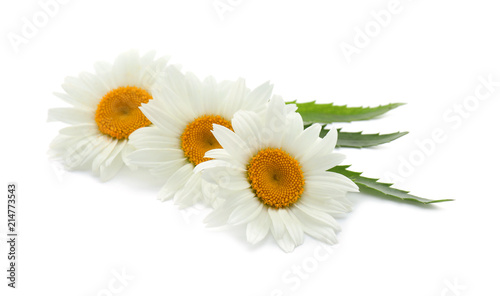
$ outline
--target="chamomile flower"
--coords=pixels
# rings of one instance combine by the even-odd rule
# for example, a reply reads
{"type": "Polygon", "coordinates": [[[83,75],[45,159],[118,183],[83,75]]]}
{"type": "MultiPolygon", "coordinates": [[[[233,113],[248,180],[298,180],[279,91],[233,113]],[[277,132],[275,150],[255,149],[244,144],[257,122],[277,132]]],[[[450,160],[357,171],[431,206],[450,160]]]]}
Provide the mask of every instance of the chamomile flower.
{"type": "Polygon", "coordinates": [[[219,185],[218,195],[224,200],[206,218],[207,226],[246,225],[247,240],[251,243],[260,242],[270,231],[280,247],[285,251],[290,252],[297,246],[303,243],[305,233],[324,242],[332,244],[336,242],[336,233],[340,228],[334,216],[350,211],[350,204],[346,197],[347,192],[359,190],[354,183],[343,175],[327,171],[343,161],[344,155],[333,152],[337,139],[337,131],[333,128],[322,140],[319,136],[321,127],[316,124],[304,130],[302,118],[298,113],[289,113],[286,106],[281,98],[273,97],[269,104],[268,110],[260,115],[254,112],[244,111],[237,112],[231,121],[232,129],[219,125],[214,125],[213,135],[223,149],[215,149],[207,152],[204,157],[213,159],[197,165],[195,172],[202,171],[203,178],[219,185]]]}
{"type": "Polygon", "coordinates": [[[246,87],[243,78],[233,82],[227,81],[217,83],[213,77],[209,77],[201,81],[194,75],[190,73],[184,74],[175,67],[171,66],[166,69],[164,78],[159,80],[158,86],[153,92],[156,99],[140,107],[142,111],[153,124],[153,126],[139,129],[130,136],[131,153],[124,158],[129,165],[149,169],[152,174],[162,176],[166,181],[159,193],[158,198],[163,201],[173,199],[175,203],[182,207],[189,206],[197,202],[213,205],[215,201],[211,197],[210,193],[214,185],[202,180],[199,174],[193,172],[195,166],[208,160],[204,155],[207,151],[221,147],[212,134],[213,124],[218,124],[232,130],[231,119],[238,110],[246,110],[259,113],[265,110],[273,89],[269,83],[265,83],[252,90],[246,87]]]}
{"type": "Polygon", "coordinates": [[[122,54],[117,57],[113,64],[99,62],[95,64],[95,74],[85,72],[76,77],[67,77],[62,86],[66,93],[56,93],[57,96],[73,106],[69,108],[60,108],[50,109],[48,115],[48,121],[59,121],[72,125],[60,130],[59,134],[51,144],[49,153],[55,158],[60,159],[67,169],[84,169],[89,168],[103,180],[107,180],[114,176],[123,166],[122,152],[125,150],[130,134],[141,127],[149,126],[151,123],[139,109],[140,105],[153,99],[151,89],[155,81],[155,77],[166,67],[167,60],[163,58],[155,59],[155,53],[151,52],[141,57],[135,50],[122,54]]]}

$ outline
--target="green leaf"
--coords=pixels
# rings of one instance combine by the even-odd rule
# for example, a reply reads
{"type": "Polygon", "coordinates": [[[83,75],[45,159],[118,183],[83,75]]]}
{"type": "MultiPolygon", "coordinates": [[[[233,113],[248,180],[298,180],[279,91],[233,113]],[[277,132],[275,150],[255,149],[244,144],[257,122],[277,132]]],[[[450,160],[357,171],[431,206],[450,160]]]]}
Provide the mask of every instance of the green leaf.
{"type": "Polygon", "coordinates": [[[409,133],[407,132],[398,132],[387,134],[363,134],[360,132],[343,132],[339,130],[338,136],[337,147],[362,148],[375,146],[390,142],[399,138],[409,133]]]}
{"type": "MultiPolygon", "coordinates": [[[[341,129],[338,129],[338,138],[336,147],[358,148],[362,148],[375,146],[387,143],[395,140],[409,133],[407,132],[398,132],[387,134],[362,134],[362,132],[342,132],[341,129]]],[[[321,138],[325,137],[330,130],[325,128],[323,125],[320,134],[321,138]]],[[[305,128],[309,127],[311,125],[306,125],[305,128]]]]}
{"type": "Polygon", "coordinates": [[[427,204],[450,201],[453,201],[453,199],[448,199],[432,200],[419,197],[409,194],[408,192],[390,187],[394,184],[378,182],[378,179],[364,177],[360,175],[363,173],[348,171],[349,165],[346,166],[336,166],[328,171],[339,173],[347,177],[359,186],[360,190],[374,191],[387,197],[418,202],[423,204],[427,204]]]}
{"type": "Polygon", "coordinates": [[[316,123],[348,122],[372,119],[404,104],[405,103],[393,103],[376,107],[348,107],[345,105],[341,106],[330,104],[317,104],[315,101],[303,103],[298,103],[295,101],[287,102],[287,104],[296,104],[298,108],[297,111],[302,117],[305,124],[316,123]]]}

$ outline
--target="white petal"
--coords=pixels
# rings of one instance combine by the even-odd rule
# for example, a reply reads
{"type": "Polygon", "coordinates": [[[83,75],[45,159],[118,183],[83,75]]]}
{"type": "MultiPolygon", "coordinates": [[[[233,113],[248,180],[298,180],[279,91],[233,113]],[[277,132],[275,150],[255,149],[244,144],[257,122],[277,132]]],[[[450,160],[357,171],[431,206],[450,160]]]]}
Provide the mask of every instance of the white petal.
{"type": "Polygon", "coordinates": [[[167,178],[169,177],[186,164],[186,160],[184,159],[178,159],[180,160],[176,160],[163,163],[160,165],[155,166],[150,168],[149,170],[151,174],[156,175],[163,176],[167,178]]]}
{"type": "MultiPolygon", "coordinates": [[[[163,103],[166,108],[162,111],[169,114],[176,120],[183,118],[188,120],[189,121],[193,120],[199,116],[193,109],[191,101],[193,100],[189,93],[187,87],[179,91],[175,91],[175,86],[170,83],[163,85],[158,89],[162,91],[157,91],[154,94],[155,99],[150,103],[154,104],[159,103],[163,103]],[[185,92],[185,95],[181,94],[185,92]]],[[[186,123],[180,122],[184,125],[186,123]]]]}
{"type": "Polygon", "coordinates": [[[94,68],[96,72],[96,74],[103,83],[104,83],[108,90],[111,90],[117,88],[117,86],[114,81],[112,74],[112,66],[110,63],[99,61],[94,64],[94,68]]]}
{"type": "Polygon", "coordinates": [[[297,201],[294,205],[299,211],[294,211],[295,215],[296,213],[301,212],[307,216],[302,216],[302,224],[305,225],[312,220],[322,223],[336,230],[340,230],[340,227],[336,220],[330,215],[322,211],[317,210],[308,206],[306,202],[297,201]],[[307,220],[304,218],[307,217],[307,220]]]}
{"type": "Polygon", "coordinates": [[[287,128],[287,120],[285,110],[284,108],[285,104],[283,100],[275,96],[271,99],[267,109],[264,121],[264,129],[263,134],[268,134],[268,136],[261,138],[262,141],[265,146],[276,147],[280,148],[281,147],[285,132],[287,128]]]}
{"type": "MultiPolygon", "coordinates": [[[[160,149],[174,149],[178,147],[180,147],[178,139],[174,139],[170,137],[164,137],[159,140],[155,140],[143,139],[136,141],[133,142],[133,146],[137,149],[153,148],[160,149]]],[[[128,142],[132,145],[131,141],[128,142]]]]}
{"type": "Polygon", "coordinates": [[[322,186],[327,187],[334,191],[341,192],[347,191],[352,192],[357,192],[360,190],[355,183],[350,179],[341,174],[336,173],[332,172],[315,172],[311,173],[309,172],[305,172],[304,175],[308,183],[309,182],[316,184],[315,186],[322,186]],[[318,183],[322,181],[324,183],[318,183]]]}
{"type": "Polygon", "coordinates": [[[271,223],[271,221],[268,212],[267,214],[267,209],[263,207],[260,212],[258,216],[252,221],[247,224],[246,233],[247,239],[249,243],[255,244],[257,243],[267,236],[271,223]]]}
{"type": "Polygon", "coordinates": [[[211,183],[216,184],[220,187],[235,190],[243,190],[249,188],[250,184],[246,177],[245,171],[237,168],[225,166],[225,162],[217,160],[211,160],[200,164],[195,168],[194,172],[197,173],[202,171],[202,175],[204,180],[211,183]],[[211,165],[215,165],[214,167],[210,167],[211,165]]]}
{"type": "Polygon", "coordinates": [[[290,234],[287,232],[280,238],[276,238],[275,236],[276,241],[282,250],[288,253],[293,251],[297,245],[294,241],[290,234]]]}
{"type": "Polygon", "coordinates": [[[189,104],[185,101],[189,98],[185,80],[185,77],[179,69],[175,66],[170,65],[165,70],[165,75],[158,81],[155,82],[161,86],[154,88],[158,90],[157,96],[168,101],[169,99],[169,94],[174,94],[176,98],[180,98],[179,104],[183,104],[187,107],[189,104]],[[171,91],[165,94],[165,90],[169,90],[171,91]]]}
{"type": "Polygon", "coordinates": [[[258,149],[256,143],[260,143],[260,135],[262,127],[261,122],[261,118],[255,112],[249,111],[240,111],[235,114],[232,120],[232,126],[234,131],[244,142],[248,144],[252,147],[258,149]]]}
{"type": "Polygon", "coordinates": [[[203,82],[203,88],[200,108],[203,110],[205,114],[222,114],[222,108],[223,104],[220,104],[220,97],[217,96],[217,83],[214,77],[210,76],[205,78],[203,82]]]}
{"type": "Polygon", "coordinates": [[[109,156],[105,161],[103,165],[106,166],[110,166],[113,161],[115,161],[115,158],[118,158],[123,162],[122,156],[122,152],[125,147],[127,144],[127,140],[119,140],[112,152],[109,156]]]}
{"type": "Polygon", "coordinates": [[[100,78],[93,74],[86,72],[84,72],[79,75],[79,79],[85,84],[88,89],[93,95],[96,98],[101,98],[105,95],[110,91],[110,89],[100,78]]]}
{"type": "Polygon", "coordinates": [[[115,147],[113,151],[110,155],[100,167],[100,178],[102,181],[106,181],[110,179],[116,175],[122,167],[123,167],[124,163],[121,156],[122,151],[126,145],[126,141],[120,141],[115,147]]]}
{"type": "Polygon", "coordinates": [[[65,164],[71,169],[85,168],[105,147],[102,134],[96,136],[86,137],[84,138],[73,146],[69,147],[66,151],[65,156],[65,164]]]}
{"type": "MultiPolygon", "coordinates": [[[[316,141],[315,145],[312,145],[305,153],[301,154],[300,161],[305,163],[319,156],[327,154],[333,154],[332,151],[333,151],[332,144],[336,143],[336,132],[329,131],[328,135],[330,135],[328,138],[319,140],[316,141]]],[[[343,160],[341,155],[337,154],[337,155],[334,154],[337,159],[340,160],[337,164],[339,164],[343,160]]]]}
{"type": "Polygon", "coordinates": [[[312,171],[317,170],[324,171],[334,167],[339,164],[345,159],[344,155],[337,153],[330,153],[328,154],[312,156],[312,154],[310,158],[301,158],[301,164],[304,171],[312,171]]]}
{"type": "Polygon", "coordinates": [[[304,233],[302,229],[301,223],[295,216],[295,215],[286,209],[282,209],[278,210],[278,214],[279,213],[284,224],[291,238],[295,245],[299,245],[303,243],[304,237],[304,233]]]}
{"type": "Polygon", "coordinates": [[[213,129],[213,134],[221,146],[239,163],[245,164],[249,159],[249,149],[243,140],[236,134],[229,129],[225,127],[219,125],[213,124],[214,131],[213,129]]]}
{"type": "Polygon", "coordinates": [[[204,114],[203,105],[204,105],[202,101],[203,97],[202,89],[202,85],[201,81],[197,78],[198,77],[189,71],[185,76],[186,85],[188,100],[190,104],[188,108],[194,110],[196,110],[194,114],[204,114]]]}
{"type": "Polygon", "coordinates": [[[151,126],[140,128],[133,132],[129,137],[129,143],[133,146],[138,149],[143,148],[179,148],[181,145],[181,140],[179,135],[169,135],[165,133],[160,129],[156,126],[151,126]]]}
{"type": "Polygon", "coordinates": [[[164,201],[172,199],[172,198],[175,194],[175,191],[170,190],[170,188],[168,188],[167,184],[164,184],[160,190],[158,194],[158,198],[160,201],[164,201]]]}
{"type": "Polygon", "coordinates": [[[296,138],[303,132],[304,126],[303,121],[301,115],[297,113],[287,115],[288,122],[288,126],[283,140],[283,147],[293,155],[297,154],[301,151],[297,149],[293,144],[296,138]]]}
{"type": "Polygon", "coordinates": [[[93,106],[89,106],[91,105],[87,103],[89,102],[82,103],[80,100],[74,98],[74,97],[69,95],[65,93],[61,93],[55,92],[53,94],[61,99],[66,102],[80,109],[86,110],[91,112],[95,112],[97,105],[93,106]]]}
{"type": "Polygon", "coordinates": [[[174,196],[174,204],[178,205],[181,209],[186,207],[193,206],[197,202],[203,200],[203,196],[201,190],[201,178],[199,174],[192,174],[187,181],[184,187],[176,192],[174,196]]]}
{"type": "Polygon", "coordinates": [[[263,208],[263,204],[255,198],[253,194],[249,193],[247,198],[247,202],[235,208],[232,212],[228,220],[228,223],[236,225],[246,224],[256,218],[261,212],[263,208]]]}
{"type": "Polygon", "coordinates": [[[139,55],[137,51],[133,50],[121,54],[117,57],[113,65],[113,70],[112,68],[115,83],[119,86],[137,86],[139,79],[139,75],[141,68],[139,61],[139,55]]]}
{"type": "Polygon", "coordinates": [[[63,135],[75,137],[80,137],[87,136],[89,137],[97,134],[98,132],[97,128],[95,124],[91,124],[85,123],[87,124],[83,124],[71,126],[63,128],[59,131],[61,135],[63,135]]]}
{"type": "Polygon", "coordinates": [[[174,192],[178,190],[184,186],[193,173],[193,165],[190,163],[188,163],[175,172],[167,181],[166,186],[161,190],[168,190],[174,192]]]}
{"type": "MultiPolygon", "coordinates": [[[[81,141],[87,138],[88,137],[83,136],[77,137],[72,137],[64,135],[58,134],[50,144],[50,146],[49,146],[51,150],[59,150],[66,151],[69,147],[73,146],[80,141],[81,141]]],[[[98,135],[97,133],[94,135],[98,135]]]]}
{"type": "Polygon", "coordinates": [[[286,229],[281,217],[279,214],[277,209],[272,208],[268,208],[268,213],[272,223],[271,228],[272,233],[276,240],[277,240],[283,237],[286,231],[286,229]]]}
{"type": "Polygon", "coordinates": [[[242,106],[245,95],[246,88],[245,84],[245,80],[240,78],[233,83],[229,91],[225,100],[222,117],[227,118],[232,118],[233,116],[242,106]]]}
{"type": "Polygon", "coordinates": [[[219,225],[227,224],[229,217],[235,208],[241,205],[246,203],[247,195],[246,197],[246,192],[240,192],[231,190],[227,190],[223,193],[230,195],[225,197],[222,193],[222,200],[221,204],[208,215],[204,220],[208,227],[221,226],[219,225]]]}
{"type": "Polygon", "coordinates": [[[65,81],[61,87],[63,88],[70,98],[70,101],[90,109],[95,110],[101,98],[102,97],[96,97],[78,78],[70,77],[66,77],[65,81]]]}
{"type": "Polygon", "coordinates": [[[208,227],[218,227],[227,224],[227,222],[229,218],[230,212],[226,211],[219,210],[215,210],[208,214],[207,216],[203,221],[206,225],[208,227]]]}
{"type": "Polygon", "coordinates": [[[303,225],[304,232],[313,237],[327,243],[332,244],[336,243],[337,241],[334,229],[318,221],[313,219],[299,210],[298,208],[294,207],[291,210],[302,223],[303,225]]]}
{"type": "Polygon", "coordinates": [[[336,145],[338,138],[338,133],[336,128],[332,128],[322,140],[322,145],[323,145],[325,150],[333,151],[336,145]]]}
{"type": "Polygon", "coordinates": [[[148,119],[156,126],[161,129],[163,133],[170,136],[174,136],[178,135],[180,137],[183,131],[179,125],[173,124],[171,117],[162,110],[145,105],[140,107],[139,108],[148,119]]]}
{"type": "Polygon", "coordinates": [[[48,121],[59,121],[70,124],[94,123],[94,113],[88,110],[73,108],[54,108],[48,110],[48,121]]]}
{"type": "Polygon", "coordinates": [[[148,66],[153,63],[156,52],[153,50],[151,50],[143,55],[140,59],[140,63],[144,65],[148,65],[148,66]]]}
{"type": "Polygon", "coordinates": [[[181,149],[170,149],[148,148],[144,148],[131,152],[127,157],[127,161],[133,164],[146,167],[154,166],[156,164],[160,164],[168,161],[172,161],[181,159],[185,159],[184,154],[181,149]]]}
{"type": "Polygon", "coordinates": [[[319,134],[321,130],[321,126],[317,124],[314,124],[303,131],[295,140],[292,145],[295,157],[302,163],[302,156],[308,152],[310,148],[317,144],[319,140],[319,134]]]}
{"type": "Polygon", "coordinates": [[[155,53],[156,52],[152,51],[144,55],[141,59],[141,64],[146,65],[140,75],[140,80],[142,85],[148,90],[152,93],[152,89],[157,81],[161,79],[165,74],[166,76],[165,69],[166,65],[168,61],[168,57],[161,57],[155,61],[153,61],[155,53]]]}
{"type": "Polygon", "coordinates": [[[257,112],[261,111],[266,105],[270,98],[272,94],[273,88],[269,81],[259,86],[249,93],[244,103],[243,109],[250,110],[254,110],[257,112]],[[257,110],[255,109],[257,106],[257,110]]]}
{"type": "Polygon", "coordinates": [[[111,179],[113,177],[120,171],[124,164],[122,160],[118,157],[116,157],[109,165],[100,167],[100,177],[101,181],[107,181],[111,179]]]}
{"type": "Polygon", "coordinates": [[[107,137],[107,139],[104,139],[103,143],[105,147],[104,148],[94,159],[92,163],[92,169],[95,174],[98,174],[100,171],[100,167],[102,164],[115,148],[118,142],[118,140],[107,137]]]}
{"type": "Polygon", "coordinates": [[[309,195],[304,193],[301,197],[301,200],[309,206],[309,207],[319,211],[323,211],[330,214],[334,215],[350,212],[351,210],[350,202],[344,197],[342,199],[338,198],[331,198],[331,194],[328,198],[322,197],[318,197],[315,195],[309,195]]]}
{"type": "Polygon", "coordinates": [[[296,104],[286,104],[285,106],[285,110],[286,114],[288,114],[296,112],[298,108],[296,104]]]}
{"type": "Polygon", "coordinates": [[[223,149],[211,149],[205,153],[204,157],[209,158],[217,159],[218,160],[222,160],[226,161],[230,159],[230,155],[223,149]]]}
{"type": "MultiPolygon", "coordinates": [[[[220,171],[227,169],[231,169],[233,168],[230,163],[224,160],[214,159],[213,159],[201,163],[195,166],[194,170],[192,170],[196,173],[200,173],[200,172],[209,170],[214,169],[212,173],[217,173],[220,171]]],[[[210,179],[212,178],[208,178],[206,179],[210,179]]],[[[214,180],[216,180],[215,177],[214,180]]]]}

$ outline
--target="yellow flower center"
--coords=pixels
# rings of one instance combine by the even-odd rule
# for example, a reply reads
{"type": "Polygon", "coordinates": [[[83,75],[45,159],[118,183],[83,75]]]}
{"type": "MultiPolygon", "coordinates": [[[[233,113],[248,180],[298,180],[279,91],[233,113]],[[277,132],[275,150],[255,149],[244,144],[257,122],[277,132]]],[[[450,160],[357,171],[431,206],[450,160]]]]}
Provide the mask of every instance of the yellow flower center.
{"type": "Polygon", "coordinates": [[[283,150],[279,149],[268,148],[260,151],[250,160],[248,167],[248,178],[252,188],[260,200],[269,207],[276,208],[288,207],[296,202],[300,197],[304,190],[305,181],[301,167],[298,161],[283,150]]]}
{"type": "Polygon", "coordinates": [[[185,156],[187,157],[190,162],[196,165],[205,161],[210,160],[210,158],[205,158],[204,156],[207,151],[218,148],[222,148],[222,147],[213,135],[211,131],[213,130],[213,124],[217,124],[223,126],[232,130],[231,122],[218,115],[205,115],[200,117],[199,117],[187,125],[181,137],[181,146],[185,156]]]}
{"type": "Polygon", "coordinates": [[[138,107],[143,103],[147,103],[152,97],[147,91],[141,88],[128,86],[114,89],[110,91],[103,97],[98,105],[95,116],[95,120],[100,131],[105,134],[117,139],[127,139],[131,133],[140,128],[152,124],[141,111],[138,107]]]}

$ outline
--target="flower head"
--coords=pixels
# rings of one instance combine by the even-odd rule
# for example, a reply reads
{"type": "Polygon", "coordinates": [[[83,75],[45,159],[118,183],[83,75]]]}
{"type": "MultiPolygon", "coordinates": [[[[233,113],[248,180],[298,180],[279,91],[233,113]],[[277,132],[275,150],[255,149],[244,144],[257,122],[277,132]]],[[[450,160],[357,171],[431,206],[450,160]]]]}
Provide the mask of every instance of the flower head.
{"type": "Polygon", "coordinates": [[[223,200],[206,219],[209,226],[220,226],[226,224],[237,225],[246,224],[247,240],[252,243],[260,242],[270,231],[281,248],[286,251],[291,251],[303,242],[304,233],[328,243],[336,243],[336,233],[340,228],[333,216],[350,211],[350,204],[346,197],[346,192],[358,190],[357,186],[349,179],[339,174],[326,171],[342,162],[345,156],[333,152],[337,139],[337,133],[334,128],[322,140],[319,136],[321,127],[316,124],[304,130],[302,118],[298,113],[290,112],[281,98],[273,97],[266,112],[258,114],[254,112],[242,111],[236,113],[232,121],[232,130],[220,125],[214,125],[214,136],[223,148],[209,151],[204,157],[213,159],[197,165],[196,171],[203,171],[203,178],[220,186],[218,194],[223,200]]]}
{"type": "Polygon", "coordinates": [[[62,87],[66,93],[56,93],[57,96],[73,106],[69,108],[60,108],[50,109],[48,116],[49,121],[59,121],[72,125],[60,130],[59,135],[52,141],[50,153],[53,157],[61,159],[67,169],[82,169],[90,167],[95,174],[100,176],[102,180],[107,180],[114,176],[123,166],[122,153],[126,148],[129,136],[136,130],[152,124],[139,109],[140,105],[153,99],[151,89],[154,84],[157,73],[163,71],[167,62],[166,58],[154,59],[155,53],[151,52],[141,57],[135,50],[122,54],[117,57],[113,64],[99,62],[95,64],[95,74],[84,72],[77,77],[67,77],[62,87]]]}
{"type": "Polygon", "coordinates": [[[199,201],[211,205],[215,202],[210,193],[215,186],[202,180],[199,174],[193,172],[195,166],[208,160],[205,156],[205,152],[222,147],[212,133],[213,125],[217,124],[232,131],[231,120],[236,112],[240,110],[245,110],[259,113],[264,111],[272,92],[272,87],[269,83],[265,83],[253,90],[246,88],[243,78],[233,82],[227,81],[217,83],[213,77],[209,77],[201,81],[191,73],[183,74],[174,65],[166,68],[165,74],[153,91],[155,99],[140,107],[143,112],[154,125],[140,129],[130,135],[131,152],[126,157],[126,162],[131,165],[149,169],[152,174],[163,176],[166,181],[159,194],[159,200],[165,200],[172,199],[181,206],[189,206],[199,201]]]}

